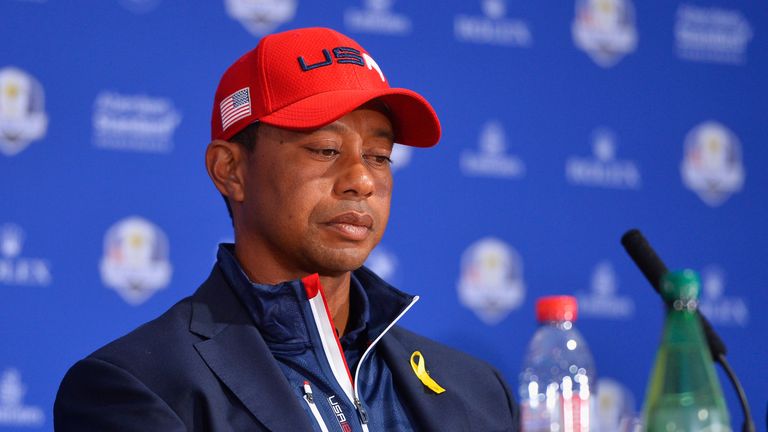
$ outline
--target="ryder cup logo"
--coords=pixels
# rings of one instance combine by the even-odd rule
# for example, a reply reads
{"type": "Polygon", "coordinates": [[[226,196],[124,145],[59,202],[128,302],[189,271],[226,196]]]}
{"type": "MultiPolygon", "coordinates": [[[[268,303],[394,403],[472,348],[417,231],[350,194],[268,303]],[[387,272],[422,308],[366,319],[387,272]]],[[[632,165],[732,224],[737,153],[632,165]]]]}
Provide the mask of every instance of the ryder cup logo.
{"type": "Polygon", "coordinates": [[[588,316],[597,318],[618,319],[631,319],[634,312],[634,302],[628,297],[617,295],[617,287],[618,285],[616,275],[612,265],[609,261],[602,261],[595,266],[592,275],[590,293],[581,293],[577,295],[579,309],[579,313],[584,316],[588,316]]]}
{"type": "MultiPolygon", "coordinates": [[[[590,430],[594,430],[607,432],[620,431],[638,431],[642,429],[638,426],[636,427],[634,416],[635,410],[635,399],[632,391],[622,384],[610,378],[599,378],[596,383],[597,393],[596,404],[599,408],[592,424],[590,430]]],[[[578,308],[581,309],[581,303],[578,308]]]]}
{"type": "Polygon", "coordinates": [[[394,13],[390,11],[391,5],[394,0],[365,0],[366,9],[352,8],[347,9],[344,14],[344,18],[345,26],[353,31],[385,34],[402,35],[410,33],[412,25],[410,19],[406,16],[394,13]]]}
{"type": "Polygon", "coordinates": [[[471,245],[463,254],[461,260],[461,276],[458,285],[458,291],[459,299],[463,305],[474,311],[477,316],[488,325],[496,324],[506,317],[510,311],[517,308],[522,304],[525,294],[525,289],[521,259],[514,249],[500,240],[488,237],[480,240],[471,245]]]}
{"type": "Polygon", "coordinates": [[[12,156],[24,150],[31,142],[42,138],[45,134],[49,120],[44,110],[44,95],[42,87],[36,79],[19,69],[12,67],[0,68],[0,152],[8,156],[12,156]]]}
{"type": "Polygon", "coordinates": [[[226,10],[230,17],[238,21],[253,35],[258,37],[263,36],[273,31],[280,25],[293,19],[297,6],[296,0],[225,0],[225,4],[226,10]]]}
{"type": "Polygon", "coordinates": [[[26,393],[27,389],[22,380],[21,375],[17,369],[9,368],[11,369],[5,369],[0,377],[0,426],[31,427],[41,427],[46,419],[43,411],[40,407],[25,405],[23,400],[26,393]]]}
{"type": "Polygon", "coordinates": [[[140,305],[158,290],[163,288],[169,283],[173,268],[168,260],[169,252],[168,240],[163,232],[156,226],[150,222],[140,217],[129,217],[118,222],[107,231],[104,242],[104,255],[100,264],[101,276],[104,284],[116,290],[121,297],[128,303],[132,305],[140,305]]]}
{"type": "Polygon", "coordinates": [[[576,46],[588,53],[594,62],[600,66],[605,68],[613,66],[626,54],[634,50],[637,44],[637,37],[634,20],[634,11],[631,0],[576,0],[576,14],[572,26],[572,35],[576,46]]]}
{"type": "Polygon", "coordinates": [[[712,121],[707,121],[693,128],[687,135],[685,139],[685,155],[680,169],[683,182],[685,186],[697,193],[700,198],[707,204],[713,207],[721,205],[729,198],[732,193],[740,191],[744,182],[745,172],[742,164],[741,145],[736,135],[722,124],[712,121]]]}

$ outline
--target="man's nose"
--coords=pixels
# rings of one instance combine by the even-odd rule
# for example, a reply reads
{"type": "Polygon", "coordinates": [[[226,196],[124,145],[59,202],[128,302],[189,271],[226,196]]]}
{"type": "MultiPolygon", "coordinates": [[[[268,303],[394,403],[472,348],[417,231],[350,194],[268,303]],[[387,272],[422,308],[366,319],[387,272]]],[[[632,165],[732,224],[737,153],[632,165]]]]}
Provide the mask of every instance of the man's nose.
{"type": "Polygon", "coordinates": [[[361,154],[354,154],[343,158],[339,167],[339,173],[334,188],[335,193],[339,195],[355,199],[363,199],[373,195],[375,188],[375,184],[369,167],[361,154]]]}

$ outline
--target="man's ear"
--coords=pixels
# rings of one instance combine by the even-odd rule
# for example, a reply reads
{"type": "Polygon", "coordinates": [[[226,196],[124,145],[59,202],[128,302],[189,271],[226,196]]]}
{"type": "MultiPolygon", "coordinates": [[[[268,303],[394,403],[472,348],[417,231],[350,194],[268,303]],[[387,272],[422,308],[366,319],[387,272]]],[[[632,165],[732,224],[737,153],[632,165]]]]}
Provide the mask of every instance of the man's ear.
{"type": "Polygon", "coordinates": [[[244,182],[242,165],[247,157],[245,148],[241,145],[236,143],[220,140],[215,140],[208,144],[206,151],[206,167],[210,177],[221,194],[226,196],[230,201],[241,202],[244,200],[244,182]]]}

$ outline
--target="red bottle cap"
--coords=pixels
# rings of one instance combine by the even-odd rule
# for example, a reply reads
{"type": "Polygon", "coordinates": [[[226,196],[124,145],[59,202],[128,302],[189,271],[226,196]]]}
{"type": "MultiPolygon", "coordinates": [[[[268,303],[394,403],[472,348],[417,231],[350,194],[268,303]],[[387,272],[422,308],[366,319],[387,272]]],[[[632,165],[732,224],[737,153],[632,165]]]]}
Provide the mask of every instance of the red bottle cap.
{"type": "Polygon", "coordinates": [[[537,299],[536,308],[536,317],[539,322],[554,321],[576,321],[578,308],[576,298],[572,296],[548,296],[537,299]]]}

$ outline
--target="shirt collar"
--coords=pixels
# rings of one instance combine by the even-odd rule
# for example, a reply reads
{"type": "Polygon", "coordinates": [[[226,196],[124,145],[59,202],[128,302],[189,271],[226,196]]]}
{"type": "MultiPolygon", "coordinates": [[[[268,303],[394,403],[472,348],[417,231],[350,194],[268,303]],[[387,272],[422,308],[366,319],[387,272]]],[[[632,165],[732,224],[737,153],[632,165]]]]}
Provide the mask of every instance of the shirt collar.
{"type": "Polygon", "coordinates": [[[310,339],[302,311],[302,305],[307,301],[306,292],[300,280],[288,281],[273,285],[253,283],[245,273],[234,255],[234,244],[221,243],[216,257],[226,279],[248,311],[252,319],[267,343],[272,346],[279,345],[284,348],[293,348],[300,349],[309,345],[310,339]]]}
{"type": "MultiPolygon", "coordinates": [[[[250,281],[234,255],[234,244],[221,243],[216,257],[225,277],[248,310],[250,315],[268,343],[307,345],[310,341],[301,311],[303,303],[307,300],[305,291],[300,280],[288,281],[273,285],[259,284],[250,281]]],[[[413,296],[400,291],[388,284],[367,268],[362,267],[352,273],[350,287],[350,312],[348,330],[341,339],[344,345],[360,343],[362,336],[367,343],[374,339],[412,302],[413,296]]]]}
{"type": "Polygon", "coordinates": [[[370,320],[370,303],[367,294],[358,279],[353,273],[350,279],[350,313],[348,322],[346,332],[340,339],[341,343],[345,348],[359,342],[362,337],[364,342],[368,342],[367,331],[367,327],[370,320]]]}

